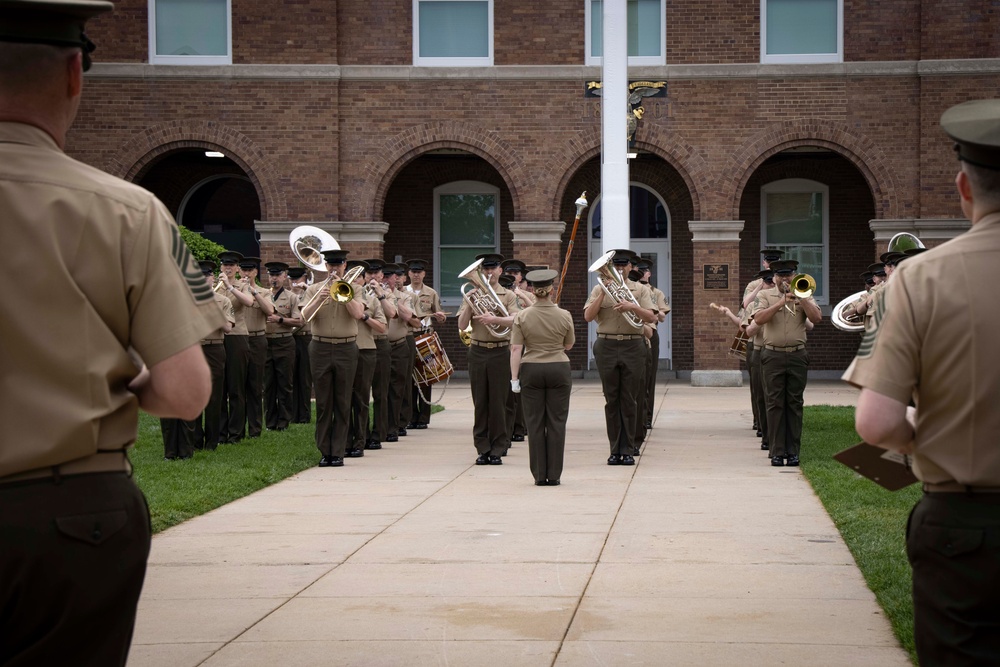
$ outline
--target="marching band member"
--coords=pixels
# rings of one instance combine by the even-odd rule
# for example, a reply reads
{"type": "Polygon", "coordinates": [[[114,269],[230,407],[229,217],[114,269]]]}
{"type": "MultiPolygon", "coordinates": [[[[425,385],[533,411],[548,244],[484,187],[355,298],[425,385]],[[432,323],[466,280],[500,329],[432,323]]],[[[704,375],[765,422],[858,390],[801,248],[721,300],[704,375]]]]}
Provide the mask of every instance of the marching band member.
{"type": "MultiPolygon", "coordinates": [[[[638,379],[645,365],[647,351],[644,334],[629,323],[623,313],[630,312],[646,324],[656,321],[653,311],[654,305],[647,289],[633,283],[627,287],[638,303],[623,300],[619,303],[608,297],[600,284],[593,289],[584,307],[585,322],[597,321],[597,340],[594,345],[594,354],[601,379],[605,400],[605,417],[610,446],[608,465],[634,465],[633,453],[638,449],[635,430],[637,419],[637,394],[645,388],[638,385],[638,379]]],[[[628,271],[634,254],[628,250],[616,250],[612,261],[618,271],[628,271]]]]}
{"type": "Polygon", "coordinates": [[[373,411],[370,434],[364,448],[374,450],[381,449],[381,442],[386,439],[389,432],[389,407],[388,400],[391,376],[391,344],[387,333],[388,325],[396,316],[395,300],[390,298],[390,290],[387,289],[384,271],[386,265],[383,260],[376,258],[365,260],[369,267],[365,274],[366,285],[376,299],[377,308],[381,313],[387,328],[386,332],[375,334],[374,339],[376,347],[376,360],[372,384],[373,411]]]}
{"type": "Polygon", "coordinates": [[[654,311],[657,322],[652,325],[652,335],[649,339],[650,347],[650,359],[646,369],[646,386],[644,428],[651,429],[655,400],[655,392],[659,361],[659,343],[658,324],[664,322],[671,308],[666,299],[664,292],[649,282],[651,274],[651,266],[648,260],[640,259],[636,269],[640,275],[638,281],[650,289],[655,307],[654,311]]]}
{"type": "Polygon", "coordinates": [[[244,312],[248,335],[248,341],[250,353],[247,371],[246,398],[247,436],[251,438],[259,437],[263,427],[263,396],[264,372],[267,356],[266,325],[268,316],[274,313],[269,297],[269,292],[262,289],[257,280],[260,257],[244,257],[239,263],[243,284],[243,291],[253,296],[253,303],[244,312]]]}
{"type": "Polygon", "coordinates": [[[392,294],[391,300],[396,312],[396,317],[390,320],[388,333],[391,353],[389,398],[388,399],[388,432],[385,438],[385,442],[396,442],[400,436],[406,436],[406,426],[409,422],[409,409],[415,348],[410,347],[412,325],[419,323],[413,314],[413,293],[406,290],[403,285],[407,272],[406,266],[401,264],[386,265],[384,274],[392,294]]]}
{"type": "MultiPolygon", "coordinates": [[[[310,423],[312,414],[312,377],[309,359],[309,346],[311,342],[311,323],[303,321],[302,325],[296,328],[293,333],[293,338],[295,342],[295,363],[293,373],[293,394],[292,403],[293,409],[292,422],[297,423],[310,423]]],[[[304,301],[304,294],[308,285],[304,278],[306,270],[304,267],[290,267],[287,272],[290,283],[290,290],[297,300],[297,305],[300,309],[304,301]]]]}
{"type": "Polygon", "coordinates": [[[790,280],[798,265],[794,259],[770,263],[777,289],[758,292],[754,305],[753,321],[761,326],[764,341],[761,362],[763,385],[766,397],[766,414],[771,461],[772,466],[798,466],[801,440],[803,395],[807,380],[809,357],[806,347],[806,319],[817,324],[822,317],[819,307],[812,297],[797,300],[791,292],[790,280]]]}
{"type": "MultiPolygon", "coordinates": [[[[348,448],[346,452],[346,457],[362,457],[369,441],[369,410],[372,383],[377,359],[377,349],[374,336],[378,334],[384,335],[386,330],[386,319],[375,295],[365,288],[365,273],[360,273],[353,284],[355,294],[364,304],[365,313],[358,325],[358,362],[352,388],[351,417],[348,448]]],[[[348,270],[359,266],[364,267],[366,272],[370,271],[370,265],[366,262],[358,260],[350,260],[347,265],[348,270]]]]}
{"type": "Polygon", "coordinates": [[[243,291],[244,283],[235,278],[238,263],[243,257],[239,252],[225,251],[218,255],[221,266],[219,278],[233,308],[235,319],[234,327],[225,335],[226,365],[226,378],[221,417],[222,422],[220,443],[232,443],[242,440],[246,434],[245,426],[247,409],[246,402],[247,373],[250,360],[249,338],[245,317],[246,310],[254,304],[254,298],[243,291]]]}
{"type": "Polygon", "coordinates": [[[513,318],[510,356],[511,386],[515,393],[523,393],[525,414],[528,430],[529,464],[536,486],[559,486],[563,466],[566,428],[572,384],[569,359],[566,353],[573,347],[575,340],[574,323],[569,312],[560,308],[551,301],[552,286],[559,273],[554,270],[536,270],[527,274],[536,300],[532,307],[518,312],[513,318]]]}
{"type": "MultiPolygon", "coordinates": [[[[446,321],[446,315],[443,311],[438,293],[432,288],[424,283],[428,262],[420,259],[407,260],[407,265],[410,282],[408,289],[414,295],[413,304],[414,315],[420,320],[419,326],[412,331],[408,340],[414,360],[416,356],[416,348],[414,336],[430,332],[432,319],[440,323],[446,321]]],[[[406,427],[419,430],[428,428],[431,413],[430,404],[421,393],[419,387],[411,380],[410,422],[406,427]]]]}
{"type": "Polygon", "coordinates": [[[464,299],[457,316],[459,329],[472,325],[471,343],[468,350],[469,379],[474,406],[473,436],[475,447],[479,455],[475,462],[478,465],[500,465],[510,445],[506,410],[496,409],[497,406],[506,406],[510,390],[511,370],[508,346],[510,339],[509,331],[503,336],[496,336],[489,327],[510,328],[514,315],[518,310],[514,294],[500,286],[498,282],[503,256],[495,253],[486,253],[475,258],[483,260],[479,268],[508,314],[505,318],[491,313],[475,314],[468,299],[464,299]]]}
{"type": "MultiPolygon", "coordinates": [[[[220,431],[225,372],[226,356],[224,344],[225,336],[233,327],[235,320],[232,304],[228,298],[218,292],[213,292],[213,297],[223,314],[224,325],[201,340],[201,348],[210,369],[212,386],[211,395],[203,413],[194,421],[193,434],[195,449],[216,450],[222,436],[220,431]]],[[[216,263],[208,260],[198,262],[207,283],[210,287],[216,284],[214,274],[216,263]]]]}
{"type": "Polygon", "coordinates": [[[285,431],[293,417],[293,397],[295,350],[293,330],[303,324],[298,305],[299,299],[286,288],[288,265],[283,262],[269,262],[265,264],[270,285],[270,297],[274,311],[266,318],[266,330],[267,352],[265,363],[264,396],[266,427],[270,430],[285,431]]]}
{"type": "MultiPolygon", "coordinates": [[[[316,431],[316,444],[322,456],[318,467],[339,467],[344,465],[344,457],[347,451],[352,389],[358,361],[358,321],[368,317],[357,291],[349,301],[341,303],[329,295],[330,285],[325,282],[315,283],[306,290],[307,303],[302,310],[302,316],[312,322],[312,340],[310,352],[317,412],[316,431]],[[322,290],[326,292],[313,299],[322,290]]],[[[343,277],[348,250],[332,250],[322,252],[332,282],[343,277]]]]}
{"type": "MultiPolygon", "coordinates": [[[[531,292],[526,290],[528,284],[524,279],[528,269],[522,260],[512,259],[507,259],[501,263],[502,274],[498,279],[501,285],[514,293],[518,308],[522,310],[532,305],[536,298],[531,292]],[[507,276],[511,282],[509,286],[502,280],[507,276]]],[[[511,392],[507,412],[508,424],[511,428],[510,442],[523,442],[527,432],[519,393],[511,392]]]]}

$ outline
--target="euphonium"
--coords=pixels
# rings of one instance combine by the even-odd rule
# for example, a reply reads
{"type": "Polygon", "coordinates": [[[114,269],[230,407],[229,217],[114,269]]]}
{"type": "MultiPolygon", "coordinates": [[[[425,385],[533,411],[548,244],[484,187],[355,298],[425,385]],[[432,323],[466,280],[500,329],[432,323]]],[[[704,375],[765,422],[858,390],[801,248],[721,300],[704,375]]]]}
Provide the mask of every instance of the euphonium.
{"type": "Polygon", "coordinates": [[[848,315],[846,313],[848,308],[858,301],[864,296],[868,294],[867,290],[862,290],[845,298],[834,307],[831,313],[831,322],[837,329],[848,332],[860,333],[864,330],[863,318],[855,313],[848,315]]]}
{"type": "MultiPolygon", "coordinates": [[[[485,275],[479,270],[483,260],[478,259],[457,276],[469,282],[462,285],[461,292],[476,315],[484,315],[489,314],[498,317],[508,317],[509,313],[501,302],[485,275]],[[466,291],[467,286],[471,288],[466,291]]],[[[511,332],[510,327],[495,325],[486,325],[492,336],[499,338],[504,338],[511,332]]]]}
{"type": "MultiPolygon", "coordinates": [[[[628,302],[639,305],[636,299],[618,270],[614,268],[613,263],[614,251],[609,251],[589,267],[589,271],[597,274],[598,282],[602,287],[609,298],[616,303],[628,302]]],[[[645,323],[633,312],[627,311],[622,313],[626,320],[633,328],[642,329],[645,323]]]]}
{"type": "Polygon", "coordinates": [[[462,343],[467,347],[471,346],[472,337],[471,339],[472,328],[471,321],[467,327],[459,330],[459,336],[462,343]]]}

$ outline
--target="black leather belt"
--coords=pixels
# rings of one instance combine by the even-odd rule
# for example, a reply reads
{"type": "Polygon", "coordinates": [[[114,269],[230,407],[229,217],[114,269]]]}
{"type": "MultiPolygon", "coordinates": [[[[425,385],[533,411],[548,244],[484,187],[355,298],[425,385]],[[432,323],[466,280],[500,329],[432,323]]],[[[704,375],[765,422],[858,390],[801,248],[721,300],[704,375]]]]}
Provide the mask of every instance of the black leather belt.
{"type": "Polygon", "coordinates": [[[801,344],[792,346],[775,346],[766,344],[762,347],[767,350],[782,352],[793,352],[801,350],[805,348],[805,344],[801,344]]]}
{"type": "Polygon", "coordinates": [[[471,341],[471,345],[488,349],[501,348],[509,346],[509,341],[489,342],[478,341],[473,339],[471,341]]]}
{"type": "Polygon", "coordinates": [[[623,341],[627,340],[640,339],[645,337],[640,334],[611,334],[597,333],[598,338],[612,340],[623,341]]]}
{"type": "Polygon", "coordinates": [[[357,336],[342,338],[324,337],[322,336],[314,335],[313,340],[324,343],[341,344],[347,343],[356,341],[357,336]]]}

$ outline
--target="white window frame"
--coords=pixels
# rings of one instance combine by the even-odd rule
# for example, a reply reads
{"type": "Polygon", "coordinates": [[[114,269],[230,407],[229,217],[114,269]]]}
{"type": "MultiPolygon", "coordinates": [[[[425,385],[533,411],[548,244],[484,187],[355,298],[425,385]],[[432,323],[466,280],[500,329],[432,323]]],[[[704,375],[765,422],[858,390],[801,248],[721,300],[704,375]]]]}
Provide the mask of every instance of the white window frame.
{"type": "Polygon", "coordinates": [[[760,50],[761,64],[806,64],[839,63],[843,62],[844,36],[844,0],[837,0],[837,53],[825,54],[782,54],[768,55],[767,50],[767,10],[768,0],[760,0],[760,50]]]}
{"type": "Polygon", "coordinates": [[[178,56],[156,55],[156,0],[148,0],[148,36],[149,64],[172,65],[196,65],[201,66],[224,65],[232,65],[232,0],[226,0],[227,56],[178,56]]]}
{"type": "Polygon", "coordinates": [[[491,250],[484,246],[482,252],[490,252],[499,253],[501,209],[500,188],[482,181],[465,181],[455,181],[436,187],[433,192],[433,211],[434,225],[433,232],[434,256],[432,260],[434,268],[433,285],[438,292],[443,307],[456,308],[462,305],[464,299],[460,293],[446,294],[442,291],[441,270],[442,266],[441,259],[440,208],[440,195],[463,194],[469,194],[492,195],[495,199],[494,236],[494,246],[491,250]]]}
{"type": "MultiPolygon", "coordinates": [[[[666,64],[665,54],[666,44],[666,14],[665,10],[666,0],[659,0],[660,8],[660,21],[661,31],[660,54],[656,56],[629,56],[626,63],[630,66],[653,66],[666,64]]],[[[602,66],[603,57],[592,57],[591,39],[592,29],[592,0],[584,0],[585,6],[585,65],[592,66],[602,66]]]]}
{"type": "Polygon", "coordinates": [[[805,193],[819,193],[823,194],[822,229],[823,262],[822,275],[822,283],[827,293],[816,297],[816,303],[820,305],[828,305],[830,301],[830,286],[829,277],[830,269],[829,220],[829,186],[819,182],[806,179],[792,179],[776,180],[761,187],[760,216],[761,247],[781,247],[782,244],[771,243],[767,236],[767,194],[805,193]]]}
{"type": "MultiPolygon", "coordinates": [[[[414,66],[427,67],[486,67],[493,66],[494,60],[494,0],[480,0],[488,3],[488,57],[420,57],[419,28],[419,5],[422,0],[412,0],[412,30],[413,60],[414,66]]],[[[439,2],[456,2],[469,0],[433,0],[439,2]]]]}

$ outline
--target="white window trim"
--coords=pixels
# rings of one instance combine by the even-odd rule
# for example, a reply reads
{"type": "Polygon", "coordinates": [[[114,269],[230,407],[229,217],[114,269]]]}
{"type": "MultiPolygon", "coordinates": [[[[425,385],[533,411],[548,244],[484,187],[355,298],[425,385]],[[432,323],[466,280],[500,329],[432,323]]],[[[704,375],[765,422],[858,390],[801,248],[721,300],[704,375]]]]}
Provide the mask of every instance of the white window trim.
{"type": "Polygon", "coordinates": [[[760,215],[760,231],[763,248],[772,245],[767,238],[767,194],[784,193],[811,193],[820,192],[823,196],[823,219],[822,240],[824,261],[822,272],[822,282],[828,294],[816,297],[816,303],[820,305],[828,305],[830,301],[830,284],[829,280],[830,266],[829,223],[829,186],[822,183],[806,179],[784,179],[769,183],[761,187],[760,215]]]}
{"type": "MultiPolygon", "coordinates": [[[[420,57],[419,30],[419,0],[412,0],[412,30],[413,60],[414,66],[427,67],[488,67],[494,65],[494,0],[485,0],[488,4],[488,57],[420,57]]],[[[440,2],[457,2],[463,0],[434,0],[440,2]]]]}
{"type": "Polygon", "coordinates": [[[227,55],[223,56],[162,56],[156,54],[156,25],[155,21],[156,13],[155,8],[156,0],[148,0],[147,12],[148,16],[148,40],[149,64],[172,65],[197,65],[201,66],[232,65],[232,0],[226,0],[226,7],[227,55]]]}
{"type": "Polygon", "coordinates": [[[767,8],[768,0],[760,0],[760,62],[764,64],[806,64],[843,63],[844,23],[844,0],[837,0],[837,53],[823,54],[790,54],[770,55],[766,53],[767,43],[766,37],[767,21],[767,8]]]}
{"type": "MultiPolygon", "coordinates": [[[[501,218],[500,199],[500,188],[487,183],[475,181],[454,181],[438,187],[433,190],[433,232],[434,254],[432,260],[434,268],[433,285],[438,292],[443,307],[458,307],[462,305],[463,299],[462,294],[444,294],[440,288],[442,284],[441,277],[441,268],[440,203],[440,194],[486,194],[494,196],[495,200],[494,238],[495,242],[492,252],[499,253],[500,241],[500,222],[501,218]]],[[[491,252],[484,247],[483,252],[491,252]]]]}
{"type": "MultiPolygon", "coordinates": [[[[665,54],[666,32],[665,27],[666,23],[665,0],[659,0],[660,6],[660,19],[661,31],[660,52],[659,56],[629,56],[627,62],[628,66],[654,66],[666,64],[665,54]]],[[[592,66],[601,66],[604,58],[592,56],[591,42],[592,22],[591,0],[584,0],[585,6],[585,65],[592,66]]]]}

